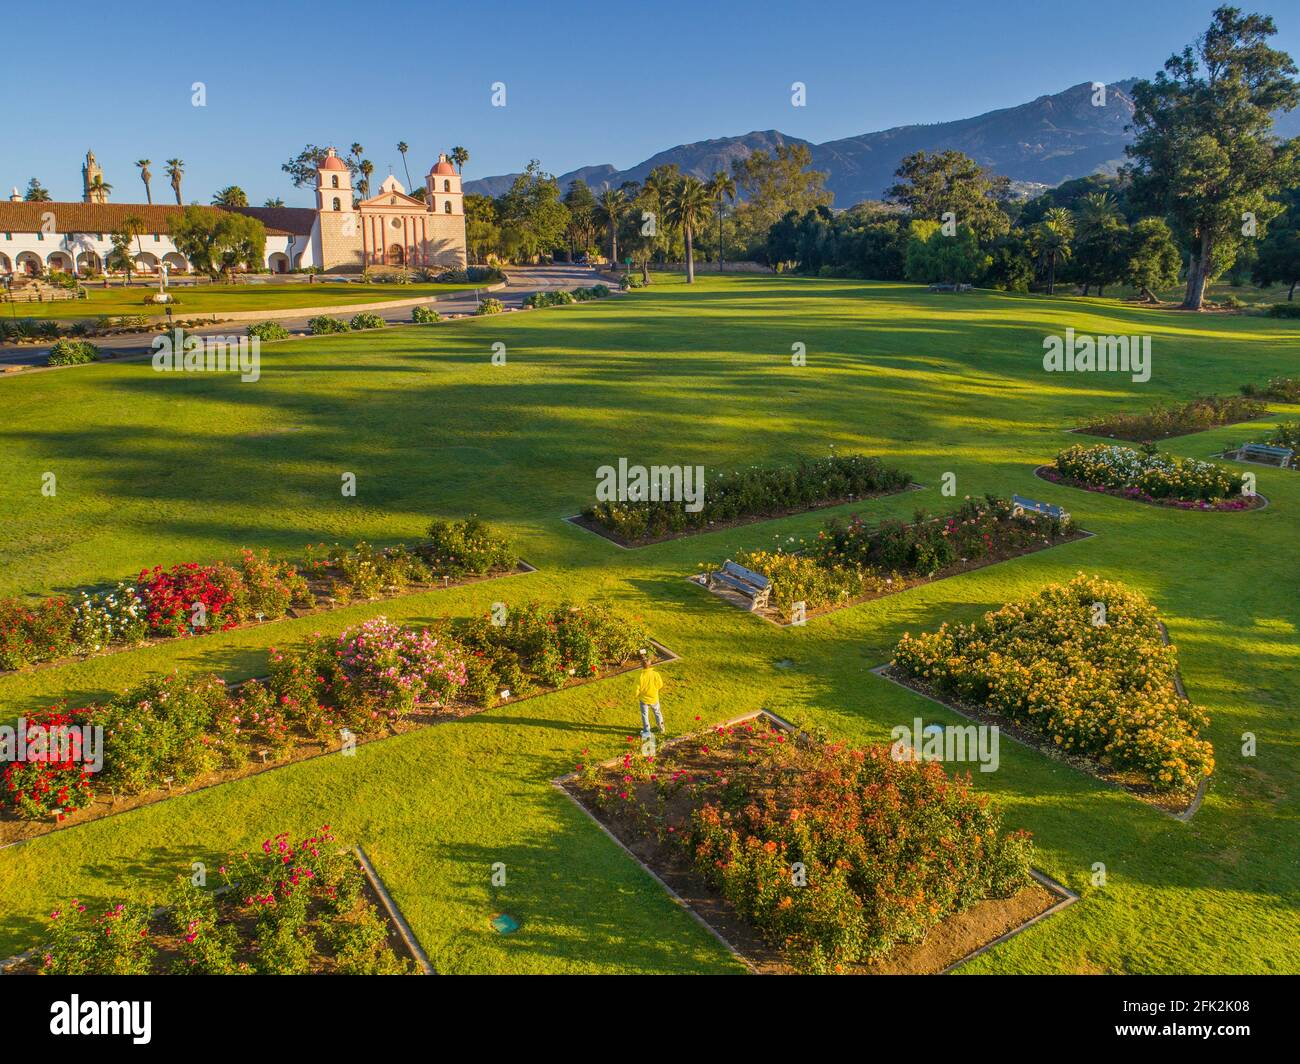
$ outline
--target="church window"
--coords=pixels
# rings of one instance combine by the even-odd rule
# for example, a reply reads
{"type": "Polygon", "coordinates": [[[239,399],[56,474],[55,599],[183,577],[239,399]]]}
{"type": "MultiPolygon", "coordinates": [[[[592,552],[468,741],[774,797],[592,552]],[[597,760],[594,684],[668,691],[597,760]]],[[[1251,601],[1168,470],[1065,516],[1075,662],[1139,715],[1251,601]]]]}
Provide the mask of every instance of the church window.
{"type": "Polygon", "coordinates": [[[450,189],[450,184],[449,179],[444,179],[444,191],[449,193],[450,189]]]}
{"type": "Polygon", "coordinates": [[[452,214],[452,205],[450,200],[447,200],[444,205],[444,213],[448,214],[452,214]]]}
{"type": "Polygon", "coordinates": [[[341,201],[339,197],[334,197],[332,201],[332,206],[334,211],[341,211],[341,201]]]}
{"type": "Polygon", "coordinates": [[[332,188],[339,188],[339,179],[337,175],[332,175],[332,188]]]}

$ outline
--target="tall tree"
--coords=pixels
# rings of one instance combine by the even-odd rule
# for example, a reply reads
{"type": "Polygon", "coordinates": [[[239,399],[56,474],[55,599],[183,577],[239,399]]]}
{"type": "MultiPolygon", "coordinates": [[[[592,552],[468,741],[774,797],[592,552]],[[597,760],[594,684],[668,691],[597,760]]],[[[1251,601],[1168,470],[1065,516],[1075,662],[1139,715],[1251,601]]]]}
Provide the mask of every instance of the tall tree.
{"type": "Polygon", "coordinates": [[[693,237],[709,220],[712,208],[712,198],[707,188],[698,178],[687,176],[674,188],[667,205],[667,215],[673,224],[681,228],[685,242],[686,260],[686,278],[688,285],[695,282],[693,246],[693,237]]]}
{"type": "Polygon", "coordinates": [[[732,162],[732,170],[743,203],[736,209],[735,216],[738,229],[750,245],[761,244],[772,225],[791,210],[801,215],[820,206],[829,206],[834,196],[824,188],[827,172],[811,170],[811,151],[807,145],[779,145],[773,154],[760,150],[732,162]]]}
{"type": "Polygon", "coordinates": [[[36,177],[31,177],[24,194],[24,200],[28,202],[49,202],[51,199],[50,194],[46,188],[44,188],[36,177]]]}
{"type": "Polygon", "coordinates": [[[723,218],[725,201],[734,202],[737,194],[737,187],[734,177],[725,171],[716,171],[705,185],[714,204],[718,223],[718,256],[717,260],[719,273],[723,271],[723,218]]]}
{"type": "Polygon", "coordinates": [[[543,172],[539,160],[530,161],[525,171],[517,176],[511,187],[497,202],[505,249],[527,258],[534,258],[563,246],[569,213],[560,199],[558,184],[553,175],[543,172]]]}
{"type": "Polygon", "coordinates": [[[248,199],[246,193],[238,186],[232,185],[219,190],[213,197],[211,202],[214,206],[231,207],[248,207],[248,199]]]}
{"type": "Polygon", "coordinates": [[[357,166],[362,176],[359,185],[359,190],[363,199],[371,197],[371,176],[374,170],[373,163],[367,159],[362,159],[357,166]]]}
{"type": "Polygon", "coordinates": [[[968,226],[983,240],[989,240],[1009,230],[1010,220],[1001,205],[1010,197],[1009,178],[989,174],[973,160],[959,151],[949,150],[932,154],[921,150],[905,157],[894,174],[900,180],[888,189],[887,196],[907,209],[913,218],[943,222],[945,213],[952,213],[955,224],[968,226]]]}
{"type": "Polygon", "coordinates": [[[468,162],[470,158],[470,154],[467,149],[462,146],[454,146],[449,154],[449,158],[457,167],[458,174],[462,174],[464,164],[468,162]]]}
{"type": "Polygon", "coordinates": [[[665,164],[656,167],[647,174],[639,196],[642,201],[641,210],[648,210],[655,215],[654,233],[651,242],[651,252],[657,247],[670,250],[673,244],[672,233],[673,224],[669,217],[668,206],[674,191],[683,179],[678,164],[665,164]]]}
{"type": "Polygon", "coordinates": [[[1082,197],[1073,213],[1075,226],[1074,272],[1083,285],[1083,295],[1088,295],[1090,286],[1096,284],[1098,297],[1103,295],[1105,285],[1116,282],[1123,276],[1128,232],[1114,200],[1108,192],[1093,192],[1082,197]]]}
{"type": "Polygon", "coordinates": [[[618,260],[618,229],[621,219],[627,208],[627,194],[621,189],[614,189],[606,187],[599,195],[597,205],[597,216],[608,231],[611,244],[611,262],[616,268],[618,260]]]}
{"type": "Polygon", "coordinates": [[[178,158],[167,160],[165,172],[169,176],[171,187],[173,188],[177,204],[182,205],[181,187],[184,170],[184,161],[178,158]]]}
{"type": "Polygon", "coordinates": [[[208,208],[190,206],[168,219],[169,231],[176,248],[187,258],[195,269],[215,279],[222,275],[232,276],[236,268],[260,269],[264,259],[266,232],[262,221],[239,213],[215,211],[208,208]]]}
{"type": "Polygon", "coordinates": [[[1290,189],[1286,196],[1287,206],[1285,212],[1270,224],[1268,236],[1260,245],[1258,258],[1254,266],[1254,280],[1262,286],[1280,282],[1289,285],[1288,301],[1293,300],[1297,284],[1300,279],[1300,188],[1290,189]]]}
{"type": "Polygon", "coordinates": [[[151,182],[152,174],[150,168],[152,164],[150,159],[140,159],[135,163],[140,170],[140,175],[146,189],[146,193],[147,203],[152,205],[151,182]]]}
{"type": "Polygon", "coordinates": [[[1189,250],[1187,285],[1182,307],[1191,310],[1201,310],[1207,281],[1230,261],[1247,223],[1259,231],[1276,210],[1270,199],[1295,177],[1297,145],[1281,145],[1273,134],[1272,112],[1293,110],[1300,101],[1300,89],[1293,76],[1298,71],[1290,56],[1266,44],[1277,31],[1272,18],[1223,5],[1214,12],[1209,29],[1181,53],[1171,56],[1154,80],[1138,82],[1133,89],[1135,142],[1128,147],[1135,195],[1153,214],[1168,215],[1189,250]]]}
{"type": "Polygon", "coordinates": [[[568,234],[571,259],[576,257],[579,249],[585,253],[594,243],[596,219],[596,200],[587,183],[580,179],[573,179],[565,193],[563,201],[569,212],[568,234]]]}
{"type": "Polygon", "coordinates": [[[470,193],[464,196],[467,251],[472,261],[480,263],[487,261],[489,255],[498,253],[501,249],[501,232],[496,202],[489,197],[470,193]]]}
{"type": "Polygon", "coordinates": [[[273,197],[265,199],[262,207],[269,208],[280,208],[285,206],[285,200],[281,197],[273,197]]]}
{"type": "Polygon", "coordinates": [[[106,201],[113,188],[112,184],[104,181],[102,175],[97,174],[89,183],[88,191],[92,193],[97,193],[102,195],[106,201]]]}
{"type": "Polygon", "coordinates": [[[410,189],[412,185],[409,173],[409,168],[407,164],[407,154],[409,150],[409,145],[404,141],[399,141],[397,145],[397,149],[401,155],[405,174],[407,179],[407,188],[410,189]]]}

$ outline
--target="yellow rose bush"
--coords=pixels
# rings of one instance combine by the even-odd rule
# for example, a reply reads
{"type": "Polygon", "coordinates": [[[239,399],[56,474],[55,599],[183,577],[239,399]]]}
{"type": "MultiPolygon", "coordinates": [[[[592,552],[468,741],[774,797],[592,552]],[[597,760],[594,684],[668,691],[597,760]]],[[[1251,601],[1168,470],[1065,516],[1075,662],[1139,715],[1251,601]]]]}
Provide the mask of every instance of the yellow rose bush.
{"type": "Polygon", "coordinates": [[[1113,582],[1081,574],[1066,584],[1050,585],[1030,599],[1010,603],[971,624],[943,624],[936,632],[904,636],[895,649],[892,667],[947,696],[986,707],[1032,729],[1065,753],[1090,757],[1115,770],[1140,774],[1157,791],[1191,788],[1214,770],[1213,748],[1200,734],[1209,724],[1205,710],[1180,697],[1175,686],[1176,649],[1164,643],[1154,607],[1144,596],[1113,582]]]}

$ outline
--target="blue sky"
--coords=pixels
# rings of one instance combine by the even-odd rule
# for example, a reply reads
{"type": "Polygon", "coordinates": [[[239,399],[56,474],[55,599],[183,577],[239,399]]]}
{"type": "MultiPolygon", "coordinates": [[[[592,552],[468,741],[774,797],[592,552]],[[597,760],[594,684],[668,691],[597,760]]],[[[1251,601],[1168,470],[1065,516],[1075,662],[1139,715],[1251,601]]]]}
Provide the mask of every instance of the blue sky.
{"type": "MultiPolygon", "coordinates": [[[[1206,26],[1215,3],[1196,0],[984,0],[961,2],[930,0],[660,2],[437,4],[226,0],[222,3],[90,4],[75,0],[60,4],[10,3],[2,17],[6,104],[0,110],[0,181],[5,191],[36,174],[57,199],[80,198],[80,159],[92,147],[114,188],[114,201],[144,200],[134,160],[154,160],[156,200],[168,196],[162,162],[175,155],[186,160],[185,199],[207,202],[216,188],[238,183],[256,204],[273,195],[305,206],[311,195],[292,188],[279,165],[307,143],[363,143],[381,178],[390,168],[405,180],[396,142],[407,140],[415,182],[440,151],[461,143],[472,152],[467,178],[514,171],[536,156],[552,173],[607,161],[623,168],[674,144],[770,128],[818,142],[902,124],[954,120],[1085,82],[1149,75],[1206,26]],[[807,84],[807,107],[790,106],[793,81],[807,84]],[[207,107],[191,107],[191,84],[206,83],[207,107]],[[506,84],[507,107],[491,107],[491,85],[506,84]]],[[[1300,58],[1300,0],[1241,1],[1241,6],[1273,15],[1281,30],[1274,43],[1300,58]]]]}

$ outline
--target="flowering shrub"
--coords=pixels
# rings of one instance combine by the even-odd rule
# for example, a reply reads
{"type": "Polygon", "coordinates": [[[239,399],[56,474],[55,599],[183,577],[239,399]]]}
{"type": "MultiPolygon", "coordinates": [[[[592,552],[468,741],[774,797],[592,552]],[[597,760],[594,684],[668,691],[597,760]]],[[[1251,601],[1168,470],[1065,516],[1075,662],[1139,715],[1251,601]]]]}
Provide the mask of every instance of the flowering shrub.
{"type": "Polygon", "coordinates": [[[1277,425],[1266,441],[1268,445],[1272,446],[1288,448],[1296,452],[1300,452],[1300,420],[1288,422],[1282,422],[1277,425]]]}
{"type": "Polygon", "coordinates": [[[62,598],[52,598],[33,604],[28,604],[16,599],[0,599],[0,669],[15,669],[40,662],[55,659],[72,653],[75,645],[73,635],[74,612],[68,601],[62,598]]]}
{"type": "Polygon", "coordinates": [[[1209,726],[1206,711],[1179,697],[1175,685],[1176,649],[1163,641],[1154,608],[1146,598],[1117,584],[1081,574],[1067,584],[1051,585],[1032,598],[1009,604],[970,625],[942,625],[938,631],[914,636],[906,634],[894,650],[893,667],[945,695],[983,706],[1033,730],[1064,753],[1087,756],[1117,770],[1136,773],[1158,791],[1191,788],[1214,770],[1212,745],[1199,736],[1209,726]],[[1104,624],[1095,623],[1097,602],[1105,605],[1104,624]]]}
{"type": "Polygon", "coordinates": [[[226,630],[238,623],[236,609],[225,609],[232,601],[231,579],[219,565],[205,566],[194,563],[184,563],[165,570],[160,566],[141,572],[137,584],[145,602],[150,630],[173,636],[192,635],[205,629],[226,630]]]}
{"type": "Polygon", "coordinates": [[[826,973],[885,957],[897,943],[918,941],[945,918],[989,897],[1008,897],[1027,884],[1031,844],[1024,832],[1004,833],[998,808],[972,790],[968,779],[951,778],[937,762],[894,761],[887,745],[858,749],[794,737],[755,721],[719,728],[648,756],[629,753],[613,768],[583,767],[579,784],[604,809],[679,852],[770,943],[782,949],[792,965],[803,972],[826,973]],[[804,867],[804,883],[795,885],[790,871],[798,863],[804,867]]]}
{"type": "Polygon", "coordinates": [[[1242,476],[1218,464],[1114,445],[1098,445],[1078,445],[1062,451],[1056,456],[1055,467],[1060,475],[1090,487],[1122,491],[1126,496],[1149,500],[1177,500],[1210,503],[1241,493],[1242,476]]]}
{"type": "Polygon", "coordinates": [[[148,904],[118,902],[96,917],[76,898],[66,909],[51,912],[48,943],[38,949],[41,973],[62,975],[137,974],[411,974],[415,966],[389,948],[387,921],[365,894],[365,877],[355,856],[341,846],[328,825],[295,845],[284,833],[240,854],[231,854],[218,870],[228,890],[220,895],[191,885],[188,876],[179,876],[170,893],[167,907],[156,914],[148,904]]]}
{"type": "Polygon", "coordinates": [[[1262,416],[1268,408],[1264,402],[1245,396],[1216,396],[1210,395],[1173,405],[1155,405],[1145,414],[1117,414],[1095,418],[1083,427],[1085,432],[1132,441],[1143,442],[1198,432],[1210,428],[1254,419],[1262,416]]]}
{"type": "Polygon", "coordinates": [[[493,532],[487,524],[476,517],[459,522],[440,520],[431,523],[426,532],[426,540],[418,547],[418,552],[434,574],[452,577],[485,574],[496,571],[510,571],[518,565],[518,559],[508,539],[493,532]]]}
{"type": "Polygon", "coordinates": [[[353,547],[309,548],[301,571],[292,563],[272,560],[266,551],[242,550],[238,563],[186,564],[143,571],[137,584],[119,583],[108,592],[80,592],[74,603],[59,597],[31,603],[16,599],[0,599],[0,671],[17,669],[71,655],[92,654],[111,647],[135,645],[150,637],[186,637],[226,630],[243,623],[277,619],[293,607],[310,608],[318,601],[306,574],[311,574],[337,602],[400,590],[412,583],[513,570],[518,562],[508,540],[477,519],[460,522],[436,521],[429,526],[428,540],[411,549],[401,546],[379,549],[361,541],[353,547]]]}
{"type": "Polygon", "coordinates": [[[1285,402],[1300,403],[1300,378],[1272,378],[1262,387],[1249,384],[1242,386],[1241,391],[1244,396],[1258,396],[1285,402]]]}
{"type": "Polygon", "coordinates": [[[912,481],[911,475],[884,466],[880,459],[856,455],[832,455],[821,459],[803,459],[795,466],[750,469],[717,473],[703,487],[703,506],[696,512],[686,511],[684,501],[602,501],[584,510],[584,517],[628,541],[671,535],[706,528],[715,523],[801,511],[830,502],[904,490],[912,481]]]}
{"type": "Polygon", "coordinates": [[[1010,500],[990,495],[982,499],[967,498],[954,512],[938,516],[917,510],[911,524],[889,519],[872,526],[856,516],[846,522],[835,518],[821,530],[812,546],[797,552],[755,550],[736,554],[738,563],[767,577],[772,583],[769,603],[788,620],[795,603],[803,602],[807,610],[829,608],[866,595],[886,593],[959,563],[976,561],[999,554],[1017,553],[1073,535],[1076,530],[1069,515],[1059,518],[1015,507],[1010,500]]]}
{"type": "Polygon", "coordinates": [[[0,808],[11,809],[21,817],[36,820],[53,814],[59,822],[91,801],[90,767],[83,756],[81,731],[77,730],[84,721],[83,714],[52,710],[27,720],[26,731],[29,760],[9,762],[0,773],[0,808]]]}
{"type": "Polygon", "coordinates": [[[337,657],[349,682],[346,686],[350,698],[363,698],[387,709],[390,715],[406,713],[413,709],[417,701],[442,703],[466,684],[466,673],[460,648],[444,644],[430,629],[412,630],[389,623],[385,617],[377,617],[345,631],[337,640],[337,657]]]}

